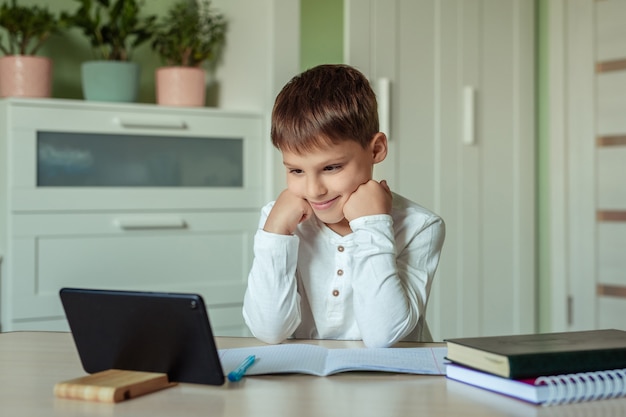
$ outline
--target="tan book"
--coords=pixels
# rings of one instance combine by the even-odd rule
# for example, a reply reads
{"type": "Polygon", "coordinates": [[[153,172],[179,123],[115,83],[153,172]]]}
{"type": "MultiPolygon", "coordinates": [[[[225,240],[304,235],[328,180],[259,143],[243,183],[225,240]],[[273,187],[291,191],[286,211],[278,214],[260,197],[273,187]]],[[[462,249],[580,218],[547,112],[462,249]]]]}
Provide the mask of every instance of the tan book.
{"type": "Polygon", "coordinates": [[[54,393],[58,397],[100,402],[118,402],[137,397],[149,393],[176,385],[176,383],[169,382],[167,374],[161,373],[122,370],[112,369],[55,384],[54,393]]]}

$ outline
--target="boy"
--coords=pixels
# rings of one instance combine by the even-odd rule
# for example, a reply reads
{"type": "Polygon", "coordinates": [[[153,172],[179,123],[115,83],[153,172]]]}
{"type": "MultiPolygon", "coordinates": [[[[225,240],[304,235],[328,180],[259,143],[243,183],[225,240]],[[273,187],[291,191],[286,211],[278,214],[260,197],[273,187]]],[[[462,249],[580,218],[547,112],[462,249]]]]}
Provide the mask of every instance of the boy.
{"type": "Polygon", "coordinates": [[[385,181],[378,182],[372,179],[374,164],[383,161],[387,153],[387,138],[378,128],[377,101],[367,79],[356,69],[343,65],[321,65],[294,77],[277,96],[272,115],[271,140],[282,154],[287,173],[287,187],[276,200],[263,208],[260,223],[254,242],[254,258],[244,299],[243,314],[247,326],[257,338],[267,343],[279,343],[288,338],[362,340],[367,347],[387,347],[400,340],[432,340],[424,318],[429,292],[444,240],[445,228],[441,218],[418,205],[392,192],[385,181]]]}

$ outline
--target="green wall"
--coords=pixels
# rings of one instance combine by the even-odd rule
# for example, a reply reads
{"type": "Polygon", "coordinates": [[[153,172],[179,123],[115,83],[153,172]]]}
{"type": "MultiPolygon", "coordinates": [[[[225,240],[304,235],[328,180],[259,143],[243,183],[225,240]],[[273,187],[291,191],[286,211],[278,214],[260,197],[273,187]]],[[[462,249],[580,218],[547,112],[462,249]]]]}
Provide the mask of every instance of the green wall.
{"type": "Polygon", "coordinates": [[[537,172],[537,228],[536,232],[537,240],[537,285],[538,313],[539,321],[537,330],[544,332],[552,331],[551,324],[550,250],[549,252],[550,238],[549,229],[550,225],[549,210],[549,127],[548,58],[549,54],[548,45],[548,14],[549,0],[536,0],[536,120],[536,137],[537,143],[536,150],[537,172]]]}
{"type": "Polygon", "coordinates": [[[302,71],[322,63],[343,63],[343,0],[301,0],[301,51],[300,64],[302,71]]]}

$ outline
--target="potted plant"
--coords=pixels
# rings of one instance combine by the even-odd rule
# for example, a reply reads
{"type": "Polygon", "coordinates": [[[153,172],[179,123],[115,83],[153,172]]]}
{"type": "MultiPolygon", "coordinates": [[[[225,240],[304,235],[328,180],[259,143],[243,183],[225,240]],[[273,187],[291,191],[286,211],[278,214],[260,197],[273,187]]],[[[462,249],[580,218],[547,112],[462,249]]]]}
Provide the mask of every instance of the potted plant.
{"type": "Polygon", "coordinates": [[[203,65],[209,66],[217,63],[224,45],[227,26],[226,18],[221,14],[211,9],[210,0],[180,0],[173,4],[166,14],[157,24],[153,40],[151,45],[153,50],[160,55],[166,66],[156,69],[156,100],[158,104],[178,106],[204,106],[206,94],[206,73],[203,65]]]}
{"type": "Polygon", "coordinates": [[[5,2],[0,7],[0,27],[3,31],[0,35],[0,50],[4,56],[0,58],[0,97],[16,96],[29,97],[51,97],[52,61],[46,57],[36,56],[40,48],[52,34],[59,33],[64,24],[59,17],[49,12],[47,8],[36,6],[21,6],[17,4],[17,0],[13,0],[9,3],[5,2]]]}
{"type": "Polygon", "coordinates": [[[79,4],[78,8],[72,15],[63,15],[71,25],[81,29],[93,48],[98,60],[84,62],[81,68],[83,91],[85,98],[89,100],[135,102],[138,94],[140,67],[138,63],[131,60],[133,50],[142,44],[148,42],[152,36],[156,19],[155,15],[141,16],[141,8],[144,4],[143,0],[76,0],[79,4]]]}

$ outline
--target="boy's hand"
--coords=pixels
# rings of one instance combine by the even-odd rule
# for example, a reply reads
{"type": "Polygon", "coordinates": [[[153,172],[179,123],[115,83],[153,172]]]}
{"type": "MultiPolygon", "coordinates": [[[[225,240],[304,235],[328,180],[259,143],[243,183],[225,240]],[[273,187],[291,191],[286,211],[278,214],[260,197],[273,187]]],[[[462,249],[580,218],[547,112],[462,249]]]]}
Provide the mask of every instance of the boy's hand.
{"type": "Polygon", "coordinates": [[[308,202],[285,189],[278,197],[266,221],[263,229],[267,232],[278,234],[289,235],[294,233],[298,224],[309,218],[312,214],[312,210],[308,202]]]}
{"type": "Polygon", "coordinates": [[[345,218],[350,221],[360,217],[379,214],[390,214],[392,205],[392,195],[390,189],[385,180],[382,180],[380,183],[374,180],[371,180],[359,186],[353,193],[345,204],[343,209],[345,218]]]}

